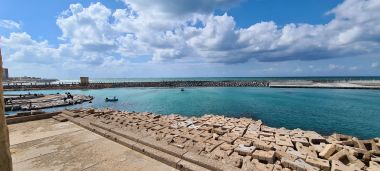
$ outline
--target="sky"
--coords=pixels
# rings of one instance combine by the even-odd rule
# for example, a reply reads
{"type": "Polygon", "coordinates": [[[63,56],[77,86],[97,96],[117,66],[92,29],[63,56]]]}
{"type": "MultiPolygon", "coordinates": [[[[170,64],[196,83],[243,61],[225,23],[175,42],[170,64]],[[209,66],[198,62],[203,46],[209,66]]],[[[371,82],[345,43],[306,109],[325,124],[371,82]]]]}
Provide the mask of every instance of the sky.
{"type": "Polygon", "coordinates": [[[256,77],[279,76],[380,76],[380,16],[380,0],[178,0],[174,1],[168,0],[112,0],[96,1],[68,0],[62,1],[40,0],[0,0],[0,45],[2,52],[4,67],[9,69],[10,76],[34,76],[48,78],[73,79],[83,76],[102,78],[175,77],[256,77]]]}

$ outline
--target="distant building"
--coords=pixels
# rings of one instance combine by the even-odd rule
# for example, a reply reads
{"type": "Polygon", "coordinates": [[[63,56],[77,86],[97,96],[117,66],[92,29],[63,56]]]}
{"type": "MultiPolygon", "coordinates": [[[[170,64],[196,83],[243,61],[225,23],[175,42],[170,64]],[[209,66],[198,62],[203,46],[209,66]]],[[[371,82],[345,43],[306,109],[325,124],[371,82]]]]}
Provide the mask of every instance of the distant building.
{"type": "Polygon", "coordinates": [[[88,85],[89,83],[89,77],[80,77],[80,84],[83,85],[88,85]]]}
{"type": "Polygon", "coordinates": [[[8,68],[3,68],[3,72],[2,76],[3,80],[8,80],[9,78],[8,68]]]}

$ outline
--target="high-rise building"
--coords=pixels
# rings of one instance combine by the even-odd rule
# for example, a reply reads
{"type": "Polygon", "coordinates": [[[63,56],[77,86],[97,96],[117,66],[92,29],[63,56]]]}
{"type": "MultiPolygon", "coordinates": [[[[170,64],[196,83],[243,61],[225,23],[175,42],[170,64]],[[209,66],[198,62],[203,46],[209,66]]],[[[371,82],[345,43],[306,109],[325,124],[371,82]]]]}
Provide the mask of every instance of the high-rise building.
{"type": "Polygon", "coordinates": [[[9,78],[8,68],[3,68],[3,75],[2,76],[3,80],[8,80],[9,78]]]}

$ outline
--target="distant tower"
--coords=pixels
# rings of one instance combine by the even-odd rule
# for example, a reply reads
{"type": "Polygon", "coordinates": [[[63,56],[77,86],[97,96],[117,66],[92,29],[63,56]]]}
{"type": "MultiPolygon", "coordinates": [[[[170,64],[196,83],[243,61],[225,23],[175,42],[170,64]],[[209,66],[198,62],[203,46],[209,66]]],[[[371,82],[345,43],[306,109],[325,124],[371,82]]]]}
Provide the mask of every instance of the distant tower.
{"type": "Polygon", "coordinates": [[[89,83],[89,77],[80,77],[80,84],[83,85],[88,85],[89,83]]]}
{"type": "Polygon", "coordinates": [[[3,77],[2,76],[3,80],[8,80],[9,78],[8,68],[3,68],[3,73],[2,75],[3,77]]]}

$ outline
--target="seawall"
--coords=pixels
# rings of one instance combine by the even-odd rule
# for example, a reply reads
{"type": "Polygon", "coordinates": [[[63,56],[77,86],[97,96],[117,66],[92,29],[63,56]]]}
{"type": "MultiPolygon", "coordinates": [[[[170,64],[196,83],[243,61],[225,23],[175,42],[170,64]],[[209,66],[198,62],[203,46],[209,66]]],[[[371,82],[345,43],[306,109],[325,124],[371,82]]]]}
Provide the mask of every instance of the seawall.
{"type": "Polygon", "coordinates": [[[35,85],[31,84],[23,85],[4,85],[4,89],[9,91],[10,90],[30,90],[53,89],[96,89],[111,88],[134,87],[269,87],[269,81],[163,81],[161,82],[127,82],[105,83],[91,83],[87,85],[73,84],[57,84],[35,85]]]}

